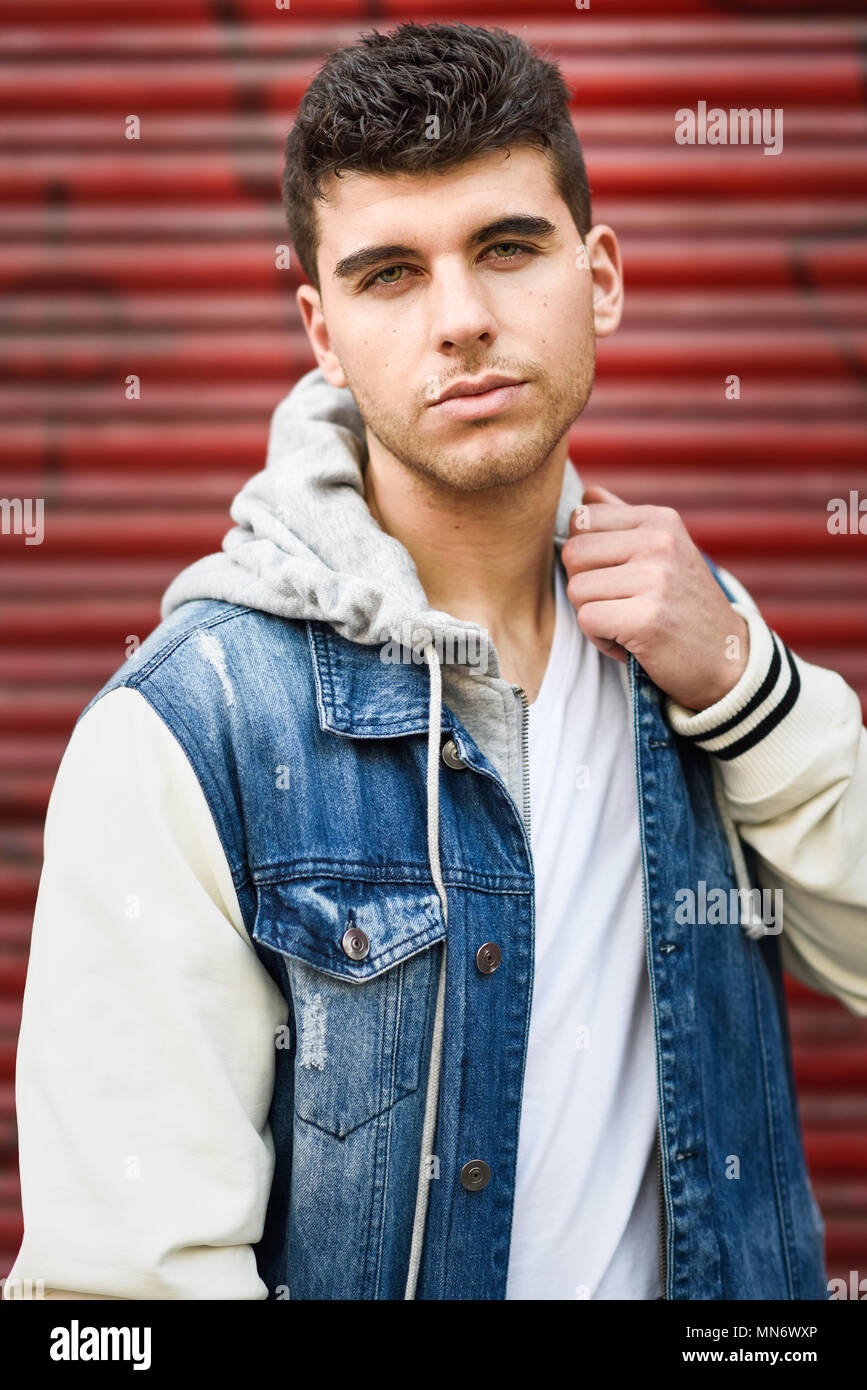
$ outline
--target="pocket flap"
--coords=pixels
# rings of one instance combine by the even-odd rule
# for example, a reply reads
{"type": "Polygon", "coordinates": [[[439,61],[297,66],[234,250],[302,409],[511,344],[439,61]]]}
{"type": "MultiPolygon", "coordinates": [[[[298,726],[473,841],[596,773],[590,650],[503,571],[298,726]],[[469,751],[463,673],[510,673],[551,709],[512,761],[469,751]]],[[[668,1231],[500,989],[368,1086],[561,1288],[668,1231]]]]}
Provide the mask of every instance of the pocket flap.
{"type": "Polygon", "coordinates": [[[254,939],[283,954],[295,957],[315,968],[342,979],[365,980],[378,975],[446,936],[439,897],[434,888],[403,882],[374,882],[322,877],[314,879],[288,879],[258,886],[259,903],[253,930],[254,939]],[[346,931],[353,929],[365,932],[370,948],[363,960],[351,959],[341,945],[346,931]]]}

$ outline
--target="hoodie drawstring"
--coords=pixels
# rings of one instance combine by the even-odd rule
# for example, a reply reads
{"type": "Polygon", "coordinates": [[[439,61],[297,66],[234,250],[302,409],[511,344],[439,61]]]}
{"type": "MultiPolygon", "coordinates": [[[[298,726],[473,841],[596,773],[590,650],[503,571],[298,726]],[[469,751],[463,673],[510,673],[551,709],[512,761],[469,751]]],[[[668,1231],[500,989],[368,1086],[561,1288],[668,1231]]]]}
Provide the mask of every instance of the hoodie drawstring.
{"type": "MultiPolygon", "coordinates": [[[[414,1299],[420,1265],[431,1177],[428,1173],[437,1115],[442,1054],[446,968],[446,937],[443,941],[424,1118],[417,1190],[405,1299],[414,1299]]],[[[440,728],[442,709],[442,684],[439,658],[433,643],[428,643],[423,652],[429,669],[430,685],[426,785],[428,850],[431,875],[440,900],[444,925],[447,929],[447,898],[441,870],[439,843],[439,804],[440,728]]]]}

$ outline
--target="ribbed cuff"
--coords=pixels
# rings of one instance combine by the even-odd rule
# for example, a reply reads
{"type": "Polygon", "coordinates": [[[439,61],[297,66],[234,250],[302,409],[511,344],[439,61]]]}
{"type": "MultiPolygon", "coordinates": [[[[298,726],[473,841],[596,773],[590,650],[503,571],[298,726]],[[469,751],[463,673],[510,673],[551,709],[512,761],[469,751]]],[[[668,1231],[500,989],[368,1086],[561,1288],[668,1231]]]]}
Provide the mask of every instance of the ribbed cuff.
{"type": "Polygon", "coordinates": [[[739,801],[752,801],[772,794],[793,779],[816,755],[816,732],[828,718],[828,692],[823,681],[810,682],[805,694],[803,675],[816,669],[798,661],[777,634],[769,628],[757,609],[735,602],[731,607],[748,622],[750,647],[747,665],[738,683],[718,702],[697,714],[671,699],[666,699],[666,713],[674,733],[719,759],[727,794],[739,801]]]}

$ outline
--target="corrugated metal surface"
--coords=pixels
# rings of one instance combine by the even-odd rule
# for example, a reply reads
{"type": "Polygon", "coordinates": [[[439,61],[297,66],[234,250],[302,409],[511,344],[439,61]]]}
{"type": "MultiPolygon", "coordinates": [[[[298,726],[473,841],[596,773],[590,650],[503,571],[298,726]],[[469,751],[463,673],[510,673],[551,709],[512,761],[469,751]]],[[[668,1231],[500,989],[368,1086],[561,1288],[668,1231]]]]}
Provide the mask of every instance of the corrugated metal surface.
{"type": "MultiPolygon", "coordinates": [[[[300,94],[326,51],[376,21],[460,18],[515,28],[556,56],[576,90],[574,113],[591,174],[595,219],[616,227],[626,256],[627,314],[620,333],[600,345],[596,391],[571,445],[586,480],[603,482],[628,499],[678,506],[699,543],[744,581],[781,635],[806,659],[838,669],[867,703],[867,540],[827,534],[828,499],[867,494],[864,460],[867,321],[865,26],[856,3],[828,7],[739,4],[733,13],[689,0],[617,1],[579,13],[571,3],[354,4],[330,0],[246,3],[14,0],[0,4],[3,25],[0,94],[0,416],[3,426],[2,495],[45,498],[46,540],[37,548],[3,535],[3,642],[0,664],[0,1273],[9,1269],[20,1235],[13,1099],[14,1053],[47,796],[75,716],[124,655],[125,640],[155,626],[160,592],[185,562],[217,546],[228,524],[228,499],[262,463],[270,408],[312,363],[293,300],[294,273],[274,271],[274,246],[286,238],[278,192],[282,144],[300,94]],[[697,104],[784,109],[784,154],[768,158],[757,148],[675,146],[673,111],[697,104]],[[127,374],[142,377],[142,400],[124,400],[127,374]],[[126,115],[142,118],[142,140],[124,139],[126,115]],[[740,376],[741,400],[724,398],[727,375],[740,376]]],[[[808,1157],[828,1225],[829,1273],[867,1272],[867,1027],[835,1003],[788,982],[808,1157]]]]}

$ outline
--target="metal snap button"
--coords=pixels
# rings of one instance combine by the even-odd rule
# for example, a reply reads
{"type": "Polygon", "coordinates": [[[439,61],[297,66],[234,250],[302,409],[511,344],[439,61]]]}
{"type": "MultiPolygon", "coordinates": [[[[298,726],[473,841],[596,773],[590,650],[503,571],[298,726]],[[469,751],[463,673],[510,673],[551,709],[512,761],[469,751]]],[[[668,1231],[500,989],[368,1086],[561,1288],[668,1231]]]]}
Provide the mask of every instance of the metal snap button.
{"type": "Polygon", "coordinates": [[[453,739],[449,739],[443,744],[442,751],[442,758],[446,765],[451,768],[456,770],[465,769],[467,765],[458,753],[456,744],[453,739]]]}
{"type": "Polygon", "coordinates": [[[496,943],[486,942],[476,952],[476,964],[479,971],[486,975],[492,974],[501,964],[502,954],[500,947],[496,943]]]}
{"type": "Polygon", "coordinates": [[[370,946],[369,939],[364,931],[356,927],[351,927],[345,932],[342,938],[341,945],[345,953],[351,960],[358,961],[362,960],[369,954],[370,946]]]}
{"type": "Polygon", "coordinates": [[[482,1190],[488,1183],[492,1174],[489,1165],[481,1159],[468,1161],[460,1170],[460,1180],[465,1189],[472,1191],[482,1190]]]}

